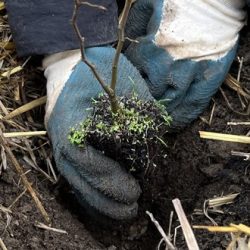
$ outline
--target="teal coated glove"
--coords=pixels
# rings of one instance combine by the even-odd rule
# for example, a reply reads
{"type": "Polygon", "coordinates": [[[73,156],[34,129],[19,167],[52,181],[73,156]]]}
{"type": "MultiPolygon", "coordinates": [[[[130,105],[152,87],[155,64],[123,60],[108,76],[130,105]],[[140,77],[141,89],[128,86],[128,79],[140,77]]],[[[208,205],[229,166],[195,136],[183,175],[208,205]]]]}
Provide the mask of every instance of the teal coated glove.
{"type": "Polygon", "coordinates": [[[224,80],[235,57],[238,38],[238,33],[244,24],[245,20],[245,13],[243,9],[245,1],[241,0],[237,1],[231,0],[227,1],[221,0],[215,1],[211,0],[205,1],[198,0],[190,1],[182,0],[178,1],[170,0],[137,0],[132,8],[126,29],[126,36],[132,39],[136,39],[138,43],[132,43],[125,52],[126,56],[137,68],[144,77],[153,96],[158,100],[165,100],[166,107],[173,119],[173,128],[183,127],[191,122],[199,116],[208,105],[212,97],[217,91],[224,80]]]}
{"type": "MultiPolygon", "coordinates": [[[[89,115],[92,99],[97,97],[102,92],[102,89],[90,70],[84,63],[79,62],[80,56],[80,51],[74,52],[66,52],[62,55],[56,55],[49,57],[45,63],[46,70],[45,74],[48,80],[47,128],[50,137],[52,142],[55,161],[60,173],[65,177],[75,190],[81,203],[86,203],[91,209],[114,219],[128,219],[136,216],[138,207],[137,202],[141,192],[138,182],[117,163],[92,147],[80,148],[75,145],[71,145],[68,139],[70,128],[74,127],[81,122],[89,115]],[[65,82],[65,76],[69,78],[65,82]]],[[[136,88],[140,90],[138,98],[148,100],[152,98],[144,81],[131,63],[123,56],[121,56],[118,78],[117,95],[122,96],[130,96],[134,88],[129,78],[130,76],[136,84],[136,88]]],[[[86,48],[86,55],[91,62],[96,65],[98,71],[108,84],[111,79],[111,69],[115,51],[113,48],[105,47],[86,48]]]]}

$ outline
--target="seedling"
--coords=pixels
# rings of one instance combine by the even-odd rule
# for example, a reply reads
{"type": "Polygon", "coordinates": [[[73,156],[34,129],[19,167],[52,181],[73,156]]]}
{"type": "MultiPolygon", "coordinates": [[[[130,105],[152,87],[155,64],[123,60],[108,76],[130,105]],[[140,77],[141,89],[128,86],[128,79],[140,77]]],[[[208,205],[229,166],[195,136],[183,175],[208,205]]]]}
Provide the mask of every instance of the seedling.
{"type": "Polygon", "coordinates": [[[167,113],[164,106],[155,101],[145,101],[139,100],[134,89],[130,97],[117,97],[116,91],[118,68],[118,63],[125,39],[124,32],[125,27],[128,17],[129,11],[134,0],[126,0],[124,8],[119,19],[118,34],[118,41],[115,54],[112,65],[112,74],[110,83],[106,83],[96,69],[96,68],[86,57],[84,46],[84,40],[77,25],[77,15],[81,6],[86,5],[105,11],[105,7],[98,5],[94,5],[84,1],[75,0],[75,6],[72,21],[74,29],[80,41],[81,57],[82,61],[89,67],[104,91],[104,95],[100,95],[97,99],[92,99],[93,112],[86,120],[79,124],[75,128],[71,128],[69,139],[71,143],[83,148],[89,145],[93,146],[106,155],[123,164],[128,171],[133,172],[142,172],[146,173],[151,166],[155,167],[159,158],[166,155],[166,143],[163,138],[167,131],[171,121],[170,117],[167,113]]]}

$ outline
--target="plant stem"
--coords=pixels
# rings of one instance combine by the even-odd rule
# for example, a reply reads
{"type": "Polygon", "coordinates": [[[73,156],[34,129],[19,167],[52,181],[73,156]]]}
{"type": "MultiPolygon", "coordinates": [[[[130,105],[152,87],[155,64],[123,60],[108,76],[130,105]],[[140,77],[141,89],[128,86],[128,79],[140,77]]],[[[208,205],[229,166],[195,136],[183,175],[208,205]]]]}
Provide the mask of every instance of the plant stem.
{"type": "Polygon", "coordinates": [[[121,52],[124,44],[125,38],[125,31],[124,33],[126,23],[127,23],[128,16],[131,6],[134,1],[135,0],[126,0],[125,5],[122,12],[121,16],[119,20],[118,31],[118,42],[115,55],[112,66],[112,77],[110,86],[113,91],[115,92],[117,80],[118,64],[121,52]]]}
{"type": "Polygon", "coordinates": [[[103,89],[109,97],[110,102],[111,106],[111,109],[113,113],[117,113],[120,107],[118,101],[116,97],[115,92],[112,88],[108,86],[98,72],[94,64],[93,64],[87,59],[85,51],[85,47],[84,45],[85,39],[81,34],[81,33],[77,24],[77,18],[79,10],[82,5],[86,5],[92,7],[97,8],[101,10],[106,10],[106,8],[102,6],[98,5],[94,5],[89,3],[85,1],[77,0],[75,0],[74,9],[72,19],[72,23],[76,34],[80,42],[81,58],[82,62],[84,62],[90,69],[94,75],[98,82],[99,82],[103,89]]]}

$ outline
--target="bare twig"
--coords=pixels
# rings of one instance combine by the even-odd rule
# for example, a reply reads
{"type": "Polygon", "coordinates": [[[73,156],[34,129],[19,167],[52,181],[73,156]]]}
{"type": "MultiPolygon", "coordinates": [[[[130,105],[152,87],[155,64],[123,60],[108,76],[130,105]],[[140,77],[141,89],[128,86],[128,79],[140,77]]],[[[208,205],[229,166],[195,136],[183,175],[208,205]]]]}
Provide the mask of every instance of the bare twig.
{"type": "Polygon", "coordinates": [[[172,243],[171,242],[167,235],[166,235],[164,231],[157,220],[154,218],[153,214],[148,211],[146,211],[146,213],[150,218],[151,220],[154,224],[159,232],[163,238],[166,244],[169,248],[169,249],[174,250],[176,249],[172,243]]]}
{"type": "Polygon", "coordinates": [[[188,248],[188,249],[193,250],[199,250],[199,247],[195,237],[192,229],[188,221],[179,199],[174,199],[172,202],[174,206],[176,212],[183,230],[184,236],[185,237],[188,248]]]}
{"type": "MultiPolygon", "coordinates": [[[[109,87],[105,82],[98,72],[94,64],[93,64],[87,59],[85,51],[85,39],[81,34],[80,30],[77,24],[77,18],[79,11],[80,7],[83,5],[89,5],[87,6],[93,5],[86,2],[85,1],[75,0],[74,9],[72,19],[72,23],[76,34],[80,42],[81,58],[82,62],[84,62],[90,69],[97,80],[100,84],[103,89],[109,97],[111,105],[112,110],[115,114],[118,111],[119,107],[118,102],[116,98],[115,93],[112,88],[109,87]]],[[[103,10],[102,6],[98,6],[100,7],[99,9],[103,10]]],[[[94,7],[98,7],[95,4],[94,7]]]]}
{"type": "Polygon", "coordinates": [[[42,229],[55,232],[63,234],[68,234],[65,230],[53,228],[54,227],[50,227],[42,223],[38,222],[35,224],[36,227],[42,229]]]}
{"type": "Polygon", "coordinates": [[[133,0],[126,0],[125,5],[119,20],[118,31],[118,42],[115,55],[112,66],[112,77],[110,86],[113,91],[115,92],[116,84],[117,80],[118,64],[121,52],[124,44],[125,38],[125,27],[130,9],[133,2],[133,0]]]}
{"type": "Polygon", "coordinates": [[[23,171],[22,167],[21,167],[16,158],[9,147],[6,142],[6,140],[3,135],[1,128],[0,131],[0,145],[1,143],[4,147],[7,154],[8,154],[11,161],[16,170],[20,176],[21,179],[25,187],[29,192],[35,203],[37,207],[43,216],[47,223],[48,222],[49,224],[50,220],[49,217],[41,202],[37,196],[35,192],[27,178],[23,171]]]}
{"type": "Polygon", "coordinates": [[[12,208],[14,204],[16,204],[17,201],[26,193],[27,189],[25,188],[23,192],[16,197],[14,201],[13,201],[11,205],[8,206],[8,209],[11,209],[12,208]]]}

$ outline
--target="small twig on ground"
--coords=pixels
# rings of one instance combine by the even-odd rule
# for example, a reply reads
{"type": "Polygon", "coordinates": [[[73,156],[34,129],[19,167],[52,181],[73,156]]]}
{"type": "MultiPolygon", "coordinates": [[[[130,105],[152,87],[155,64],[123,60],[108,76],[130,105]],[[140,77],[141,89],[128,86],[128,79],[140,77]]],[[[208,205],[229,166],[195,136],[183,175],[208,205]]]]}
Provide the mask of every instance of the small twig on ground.
{"type": "Polygon", "coordinates": [[[239,93],[245,98],[248,100],[250,100],[250,94],[249,94],[247,89],[243,89],[240,82],[235,79],[231,74],[228,74],[226,80],[225,79],[225,84],[231,89],[239,93]]]}
{"type": "Polygon", "coordinates": [[[212,109],[209,120],[209,126],[211,126],[213,118],[216,105],[216,104],[214,101],[212,109]]]}
{"type": "Polygon", "coordinates": [[[3,250],[8,250],[2,239],[0,237],[0,246],[2,249],[3,250]]]}
{"type": "Polygon", "coordinates": [[[4,147],[7,154],[8,154],[11,161],[17,172],[22,180],[23,183],[25,187],[29,192],[35,203],[37,207],[43,216],[46,222],[50,223],[50,219],[48,215],[41,202],[37,196],[35,192],[27,178],[22,168],[18,162],[16,158],[9,147],[4,137],[1,128],[0,131],[0,145],[1,143],[4,147]]]}
{"type": "Polygon", "coordinates": [[[49,171],[51,172],[54,179],[54,183],[57,183],[58,179],[57,175],[56,174],[53,166],[50,159],[45,150],[43,146],[42,145],[41,150],[42,154],[44,159],[46,159],[47,166],[49,171]]]}
{"type": "Polygon", "coordinates": [[[189,250],[199,250],[199,247],[195,237],[192,229],[188,221],[179,199],[173,199],[172,202],[174,206],[176,212],[180,222],[185,239],[189,250]]]}
{"type": "Polygon", "coordinates": [[[9,209],[11,208],[7,208],[3,206],[0,204],[0,211],[1,211],[5,213],[11,213],[13,212],[9,209]]]}
{"type": "Polygon", "coordinates": [[[178,230],[180,227],[181,229],[181,225],[180,225],[176,227],[175,226],[174,235],[173,244],[176,245],[176,241],[178,230]]]}
{"type": "Polygon", "coordinates": [[[42,223],[38,222],[36,224],[35,222],[35,227],[46,230],[55,232],[63,234],[69,234],[64,230],[58,229],[50,227],[42,223]]]}
{"type": "Polygon", "coordinates": [[[234,193],[236,194],[223,195],[225,196],[213,198],[208,200],[208,204],[209,208],[213,208],[218,207],[225,205],[232,204],[236,198],[240,193],[234,193]]]}
{"type": "MultiPolygon", "coordinates": [[[[243,65],[244,59],[243,57],[239,57],[237,58],[239,63],[239,68],[237,76],[237,81],[240,82],[241,73],[243,65]]],[[[239,99],[242,106],[243,111],[246,107],[246,106],[243,100],[242,101],[242,97],[239,91],[237,91],[237,94],[239,99]]]]}
{"type": "Polygon", "coordinates": [[[199,118],[205,123],[210,126],[211,126],[214,115],[215,107],[216,107],[216,103],[214,99],[211,100],[213,100],[213,104],[210,114],[209,119],[208,121],[205,117],[201,116],[199,118]]]}
{"type": "Polygon", "coordinates": [[[244,157],[244,161],[249,161],[250,159],[250,153],[239,152],[235,151],[231,151],[231,155],[236,156],[244,157]]]}
{"type": "Polygon", "coordinates": [[[248,107],[246,111],[247,112],[242,113],[242,112],[237,111],[234,109],[233,108],[228,99],[225,93],[222,89],[221,87],[220,90],[220,91],[224,99],[225,100],[228,107],[231,111],[239,115],[245,116],[249,116],[250,112],[250,105],[248,105],[248,107]]]}
{"type": "Polygon", "coordinates": [[[8,209],[11,209],[16,202],[26,193],[27,189],[25,188],[23,192],[16,197],[14,201],[13,201],[11,205],[8,206],[8,209]]]}
{"type": "Polygon", "coordinates": [[[240,79],[243,65],[244,59],[244,57],[237,57],[239,64],[239,68],[237,76],[237,81],[240,82],[240,79]]]}
{"type": "Polygon", "coordinates": [[[211,218],[208,214],[208,208],[207,203],[208,205],[208,200],[205,200],[203,206],[203,212],[205,216],[206,217],[210,220],[213,225],[217,226],[218,225],[213,218],[211,218]]]}
{"type": "Polygon", "coordinates": [[[239,125],[243,125],[250,126],[250,122],[227,122],[227,125],[235,126],[239,125]]]}
{"type": "Polygon", "coordinates": [[[164,231],[157,220],[154,218],[153,214],[148,211],[146,211],[146,213],[150,218],[151,220],[154,224],[159,232],[163,238],[168,248],[172,250],[176,250],[176,249],[172,243],[171,242],[167,235],[166,235],[164,231]]]}
{"type": "Polygon", "coordinates": [[[1,152],[1,161],[2,161],[0,165],[0,175],[2,174],[2,170],[6,170],[7,168],[7,159],[5,150],[3,146],[2,145],[0,146],[1,152]]]}
{"type": "Polygon", "coordinates": [[[171,239],[171,231],[173,218],[174,212],[172,211],[171,210],[169,222],[168,235],[169,239],[171,239]]]}

